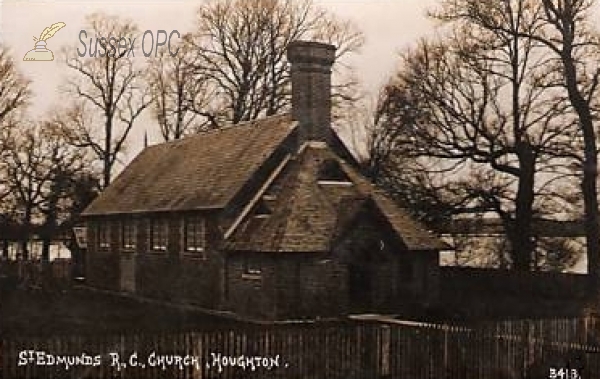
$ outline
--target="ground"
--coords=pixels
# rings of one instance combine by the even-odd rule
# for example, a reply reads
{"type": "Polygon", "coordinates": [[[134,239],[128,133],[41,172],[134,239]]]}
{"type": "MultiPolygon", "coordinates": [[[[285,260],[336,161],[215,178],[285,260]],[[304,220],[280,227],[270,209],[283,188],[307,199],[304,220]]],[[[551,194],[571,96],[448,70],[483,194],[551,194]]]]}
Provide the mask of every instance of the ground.
{"type": "MultiPolygon", "coordinates": [[[[27,289],[8,284],[0,280],[0,337],[15,336],[46,336],[60,334],[96,334],[132,332],[150,332],[200,330],[238,327],[244,324],[231,318],[206,313],[198,310],[138,301],[131,298],[104,293],[76,286],[68,286],[49,289],[27,289]]],[[[516,301],[498,296],[492,296],[496,300],[492,303],[476,298],[471,298],[463,294],[453,297],[446,294],[444,303],[433,309],[416,311],[414,315],[408,312],[400,318],[422,321],[461,323],[467,321],[484,321],[530,318],[545,318],[549,315],[566,318],[581,315],[585,305],[585,300],[573,298],[570,302],[535,301],[531,298],[527,301],[516,301]]]]}
{"type": "Polygon", "coordinates": [[[37,336],[63,334],[92,334],[117,333],[127,331],[141,331],[198,330],[230,327],[238,323],[233,320],[188,309],[182,310],[178,308],[139,302],[128,298],[96,292],[81,288],[73,288],[50,292],[41,290],[21,289],[14,288],[9,290],[5,288],[0,294],[0,336],[23,335],[37,336]]]}

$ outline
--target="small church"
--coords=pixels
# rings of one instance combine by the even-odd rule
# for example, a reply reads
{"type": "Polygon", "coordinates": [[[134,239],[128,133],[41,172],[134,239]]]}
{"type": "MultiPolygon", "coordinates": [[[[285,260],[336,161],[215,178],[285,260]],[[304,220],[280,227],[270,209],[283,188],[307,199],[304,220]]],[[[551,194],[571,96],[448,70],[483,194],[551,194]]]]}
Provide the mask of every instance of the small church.
{"type": "Polygon", "coordinates": [[[400,312],[410,306],[433,307],[439,299],[439,253],[446,245],[360,174],[355,159],[331,127],[331,72],[336,50],[334,46],[315,42],[297,41],[290,44],[287,51],[292,87],[292,112],[226,127],[145,148],[82,214],[87,227],[86,279],[89,286],[131,295],[227,312],[251,319],[280,320],[341,316],[356,313],[400,312]]]}

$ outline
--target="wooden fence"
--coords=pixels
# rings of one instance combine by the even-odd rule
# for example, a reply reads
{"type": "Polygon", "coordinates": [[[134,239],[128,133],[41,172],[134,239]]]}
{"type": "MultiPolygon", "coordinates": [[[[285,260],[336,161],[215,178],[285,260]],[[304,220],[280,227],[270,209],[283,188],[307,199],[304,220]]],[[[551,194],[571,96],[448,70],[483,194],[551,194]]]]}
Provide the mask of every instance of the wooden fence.
{"type": "Polygon", "coordinates": [[[72,264],[71,259],[65,258],[59,258],[47,263],[38,260],[34,261],[0,261],[0,279],[31,288],[43,288],[50,289],[59,286],[67,286],[71,284],[72,280],[72,264]]]}
{"type": "Polygon", "coordinates": [[[531,321],[521,320],[468,327],[400,322],[358,322],[273,325],[232,330],[197,332],[87,336],[67,336],[39,339],[15,339],[2,341],[0,352],[2,367],[0,379],[32,378],[211,378],[240,379],[264,378],[341,379],[387,378],[410,379],[474,379],[551,378],[554,369],[558,379],[600,378],[600,322],[594,318],[576,319],[531,321]],[[116,365],[117,354],[123,366],[116,365]]]}

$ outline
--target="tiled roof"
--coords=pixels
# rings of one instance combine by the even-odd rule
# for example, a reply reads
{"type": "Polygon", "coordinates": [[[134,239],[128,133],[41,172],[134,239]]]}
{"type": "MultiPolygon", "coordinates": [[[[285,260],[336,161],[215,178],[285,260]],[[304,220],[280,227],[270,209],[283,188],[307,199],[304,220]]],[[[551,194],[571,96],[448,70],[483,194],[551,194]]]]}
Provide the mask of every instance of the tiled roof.
{"type": "Polygon", "coordinates": [[[342,164],[346,172],[353,182],[357,184],[363,193],[369,194],[378,208],[387,219],[392,227],[400,237],[409,250],[439,250],[446,249],[450,246],[443,242],[433,233],[426,228],[425,225],[415,220],[409,213],[409,212],[401,207],[386,195],[385,192],[377,188],[363,176],[346,164],[342,164]]]}
{"type": "MultiPolygon", "coordinates": [[[[368,202],[370,209],[377,209],[408,250],[438,250],[446,247],[439,239],[378,190],[351,165],[337,155],[335,147],[309,145],[289,161],[267,190],[267,194],[275,195],[262,200],[272,212],[268,217],[254,217],[251,213],[240,223],[235,226],[233,234],[225,241],[225,249],[241,251],[289,252],[313,252],[330,251],[337,238],[368,202]],[[335,184],[318,181],[319,170],[324,160],[334,160],[351,183],[335,184]]],[[[297,124],[289,115],[272,117],[149,147],[144,150],[84,212],[84,216],[95,215],[224,208],[292,133],[297,124]]]]}
{"type": "Polygon", "coordinates": [[[108,214],[217,208],[223,208],[251,177],[254,173],[285,139],[289,136],[296,124],[289,115],[282,115],[191,136],[179,140],[152,146],[144,149],[114,181],[84,212],[83,216],[108,214]]]}
{"type": "Polygon", "coordinates": [[[225,242],[225,248],[238,251],[293,252],[329,252],[342,230],[367,202],[374,204],[408,250],[437,250],[447,247],[438,238],[412,219],[406,212],[382,194],[367,180],[327,148],[309,146],[291,161],[267,192],[271,200],[268,205],[272,212],[268,217],[255,217],[251,214],[238,227],[229,240],[225,242]],[[318,168],[325,159],[335,159],[353,184],[320,184],[317,179],[318,168]]]}

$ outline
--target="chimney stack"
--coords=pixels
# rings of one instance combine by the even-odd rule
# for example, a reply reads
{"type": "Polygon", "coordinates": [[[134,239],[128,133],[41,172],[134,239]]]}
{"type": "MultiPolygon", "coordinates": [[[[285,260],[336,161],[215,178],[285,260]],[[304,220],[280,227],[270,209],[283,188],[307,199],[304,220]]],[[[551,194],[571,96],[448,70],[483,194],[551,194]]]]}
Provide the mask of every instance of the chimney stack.
{"type": "Polygon", "coordinates": [[[299,135],[301,143],[309,141],[319,141],[329,143],[332,137],[331,120],[331,69],[335,59],[335,46],[323,43],[304,41],[294,41],[288,46],[287,57],[291,65],[292,105],[292,117],[299,122],[299,135]]]}

